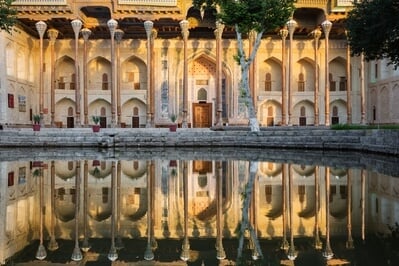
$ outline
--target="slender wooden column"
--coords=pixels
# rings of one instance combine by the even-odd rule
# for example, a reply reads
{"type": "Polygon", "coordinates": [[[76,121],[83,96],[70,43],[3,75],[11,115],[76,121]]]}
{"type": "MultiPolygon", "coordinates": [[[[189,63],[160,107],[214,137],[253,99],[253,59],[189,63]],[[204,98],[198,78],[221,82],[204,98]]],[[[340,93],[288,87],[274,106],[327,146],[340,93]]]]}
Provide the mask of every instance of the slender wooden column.
{"type": "Polygon", "coordinates": [[[366,114],[365,108],[366,110],[365,103],[365,93],[364,74],[364,54],[362,53],[360,57],[361,62],[360,63],[360,90],[361,108],[361,124],[365,124],[366,123],[365,118],[365,112],[366,114]]]}
{"type": "Polygon", "coordinates": [[[293,40],[293,36],[296,26],[297,28],[297,23],[295,20],[291,19],[286,23],[288,29],[290,42],[289,51],[289,65],[288,86],[288,125],[292,125],[292,80],[293,72],[292,64],[293,40]]]}
{"type": "Polygon", "coordinates": [[[222,101],[222,58],[221,60],[222,52],[222,36],[224,28],[224,24],[219,21],[216,21],[216,28],[214,32],[215,33],[216,41],[216,77],[215,81],[216,93],[216,126],[222,127],[223,123],[223,119],[222,114],[223,110],[222,101]]]}
{"type": "Polygon", "coordinates": [[[189,23],[187,20],[183,20],[180,22],[181,32],[182,30],[183,44],[183,62],[184,60],[183,67],[183,100],[182,121],[182,127],[187,129],[188,125],[187,119],[188,111],[188,71],[187,50],[187,42],[189,34],[188,25],[189,27],[189,23]]]}
{"type": "Polygon", "coordinates": [[[120,75],[121,71],[120,70],[120,43],[123,37],[124,33],[121,29],[116,29],[115,32],[115,37],[117,46],[116,55],[116,82],[116,97],[117,117],[117,126],[120,127],[121,125],[121,90],[120,85],[121,87],[120,75]]]}
{"type": "Polygon", "coordinates": [[[74,79],[75,85],[75,110],[76,116],[75,127],[80,127],[81,125],[81,118],[80,116],[81,112],[80,99],[81,101],[80,82],[78,54],[79,33],[82,26],[82,22],[78,19],[74,19],[71,23],[73,30],[75,34],[75,81],[74,79]]]}
{"type": "Polygon", "coordinates": [[[321,35],[321,31],[319,29],[315,29],[312,33],[314,40],[314,61],[315,59],[314,66],[314,125],[318,126],[319,124],[319,100],[318,102],[319,96],[319,72],[318,55],[319,39],[321,35]]]}
{"type": "Polygon", "coordinates": [[[288,35],[288,31],[286,27],[285,27],[279,31],[279,36],[281,37],[282,41],[282,75],[281,80],[282,78],[281,85],[282,83],[281,92],[282,90],[281,97],[281,102],[282,108],[281,106],[282,112],[282,125],[287,125],[287,121],[286,114],[287,110],[286,101],[287,96],[286,85],[286,38],[288,35]]]}
{"type": "Polygon", "coordinates": [[[155,63],[154,46],[155,39],[157,38],[157,31],[156,29],[152,29],[151,33],[150,44],[150,65],[151,69],[150,74],[150,85],[151,95],[152,95],[150,104],[151,120],[151,124],[153,128],[155,125],[155,70],[154,72],[155,67],[155,63]]]}
{"type": "Polygon", "coordinates": [[[44,82],[43,72],[44,68],[43,63],[43,36],[46,30],[47,26],[46,22],[40,21],[35,24],[35,25],[40,37],[40,61],[39,72],[40,70],[39,77],[39,106],[40,120],[40,124],[43,125],[44,123],[43,119],[44,105],[44,86],[43,82],[44,82]]]}
{"type": "Polygon", "coordinates": [[[49,29],[47,33],[50,41],[50,58],[51,62],[50,63],[51,67],[51,71],[50,75],[51,75],[50,95],[50,99],[51,103],[50,102],[51,122],[50,120],[51,128],[55,126],[54,116],[55,118],[55,62],[54,47],[55,41],[58,36],[58,31],[54,29],[49,29]]]}
{"type": "Polygon", "coordinates": [[[329,21],[327,20],[322,23],[322,27],[324,32],[325,38],[325,126],[329,126],[330,124],[330,93],[329,72],[329,35],[332,25],[333,24],[329,21]]]}
{"type": "Polygon", "coordinates": [[[116,125],[116,106],[115,102],[116,84],[116,73],[115,52],[115,32],[118,25],[117,21],[113,19],[109,19],[107,23],[110,32],[111,44],[111,127],[115,127],[116,125]]]}
{"type": "Polygon", "coordinates": [[[87,47],[88,39],[91,34],[90,30],[84,27],[81,31],[82,36],[84,40],[83,64],[83,92],[84,98],[83,96],[84,120],[84,125],[88,127],[89,122],[88,115],[88,88],[87,69],[87,47]]]}
{"type": "Polygon", "coordinates": [[[346,60],[347,58],[346,65],[346,77],[347,97],[347,122],[348,124],[352,124],[352,87],[351,68],[351,63],[350,48],[349,41],[347,42],[346,55],[346,60]]]}
{"type": "Polygon", "coordinates": [[[151,37],[153,26],[153,22],[148,20],[144,22],[144,27],[146,32],[147,40],[147,77],[146,75],[147,81],[147,107],[146,105],[147,110],[146,127],[149,128],[153,126],[152,123],[152,113],[151,115],[152,107],[152,98],[153,98],[151,86],[151,71],[152,73],[151,64],[151,37]]]}

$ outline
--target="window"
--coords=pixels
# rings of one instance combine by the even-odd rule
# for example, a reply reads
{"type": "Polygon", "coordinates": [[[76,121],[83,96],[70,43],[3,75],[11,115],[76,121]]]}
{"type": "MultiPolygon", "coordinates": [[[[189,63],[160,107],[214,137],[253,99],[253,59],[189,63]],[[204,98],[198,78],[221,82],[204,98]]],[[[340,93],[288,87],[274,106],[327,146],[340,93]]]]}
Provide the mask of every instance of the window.
{"type": "Polygon", "coordinates": [[[347,89],[346,83],[347,83],[346,77],[340,77],[339,86],[339,91],[346,91],[347,89]]]}
{"type": "Polygon", "coordinates": [[[266,73],[265,78],[265,91],[271,91],[271,75],[270,73],[266,73]]]}
{"type": "Polygon", "coordinates": [[[304,92],[305,90],[305,86],[304,77],[303,73],[300,73],[298,77],[298,92],[304,92]]]}
{"type": "Polygon", "coordinates": [[[14,185],[14,172],[9,172],[8,175],[8,185],[9,187],[14,185]]]}
{"type": "Polygon", "coordinates": [[[197,95],[197,100],[200,101],[205,101],[206,103],[207,99],[207,91],[203,88],[202,88],[198,90],[197,95]]]}
{"type": "Polygon", "coordinates": [[[330,91],[336,91],[336,83],[333,79],[333,77],[331,73],[329,73],[329,79],[330,87],[330,91]]]}
{"type": "Polygon", "coordinates": [[[8,107],[10,108],[14,108],[14,95],[12,94],[8,94],[8,107]]]}
{"type": "Polygon", "coordinates": [[[108,90],[108,77],[107,73],[104,73],[102,76],[102,90],[108,90]]]}
{"type": "Polygon", "coordinates": [[[58,89],[61,90],[65,90],[65,84],[64,77],[60,77],[59,80],[58,85],[58,89]]]}
{"type": "Polygon", "coordinates": [[[70,90],[75,90],[75,82],[76,78],[75,74],[73,74],[71,75],[70,90]]]}

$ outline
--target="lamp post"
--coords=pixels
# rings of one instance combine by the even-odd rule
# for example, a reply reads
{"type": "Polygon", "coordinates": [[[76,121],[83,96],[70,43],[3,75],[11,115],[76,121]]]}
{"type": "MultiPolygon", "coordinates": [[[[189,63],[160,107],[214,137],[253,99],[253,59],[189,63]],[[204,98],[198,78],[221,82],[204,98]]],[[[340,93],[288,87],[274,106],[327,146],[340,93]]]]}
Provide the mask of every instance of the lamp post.
{"type": "Polygon", "coordinates": [[[115,90],[116,82],[116,75],[115,62],[115,58],[114,41],[115,31],[118,25],[117,21],[113,19],[109,19],[107,23],[110,32],[111,42],[111,126],[114,127],[116,123],[115,118],[115,94],[116,88],[115,90]]]}
{"type": "Polygon", "coordinates": [[[186,128],[188,127],[187,118],[187,104],[188,98],[187,100],[188,86],[188,75],[187,54],[187,42],[189,34],[189,29],[188,31],[189,23],[187,20],[183,20],[178,24],[180,24],[184,47],[183,48],[183,55],[184,59],[183,68],[183,100],[182,121],[182,128],[186,128]]]}
{"type": "Polygon", "coordinates": [[[58,36],[58,31],[55,29],[49,29],[47,33],[50,40],[51,56],[51,90],[50,94],[51,100],[51,126],[53,127],[55,126],[54,122],[55,112],[55,76],[54,57],[54,47],[55,41],[58,36]]]}
{"type": "Polygon", "coordinates": [[[314,67],[314,125],[318,126],[319,124],[319,106],[318,102],[319,94],[319,78],[318,57],[318,53],[319,39],[321,35],[321,31],[319,29],[315,29],[312,33],[314,40],[314,58],[315,62],[314,67]]]}
{"type": "Polygon", "coordinates": [[[325,37],[325,125],[328,126],[330,125],[330,117],[329,119],[330,113],[329,108],[330,94],[329,96],[330,91],[329,84],[329,61],[328,63],[329,57],[329,34],[332,27],[332,23],[328,20],[325,20],[321,25],[323,29],[325,37]]]}
{"type": "Polygon", "coordinates": [[[76,118],[75,125],[79,128],[81,124],[80,119],[80,97],[79,74],[78,51],[78,45],[79,33],[82,26],[82,22],[78,19],[74,19],[71,23],[75,36],[75,87],[75,101],[76,107],[75,105],[76,118]]]}
{"type": "Polygon", "coordinates": [[[289,53],[289,66],[288,85],[288,124],[291,125],[292,123],[291,119],[291,115],[292,95],[292,87],[291,89],[292,83],[292,64],[293,36],[295,29],[297,26],[297,22],[291,18],[286,24],[288,30],[290,42],[289,53]]]}
{"type": "Polygon", "coordinates": [[[84,28],[81,31],[82,36],[84,40],[84,45],[83,64],[83,72],[84,86],[83,90],[84,98],[84,125],[88,125],[89,124],[88,117],[88,102],[87,73],[87,47],[88,39],[92,33],[90,29],[84,28]]]}
{"type": "MultiPolygon", "coordinates": [[[[121,122],[121,101],[120,82],[120,75],[117,75],[116,80],[116,90],[117,112],[117,123],[120,128],[121,122]]],[[[117,45],[117,53],[116,57],[117,59],[116,66],[118,71],[116,72],[121,72],[119,71],[120,67],[120,43],[123,37],[124,33],[121,29],[116,29],[115,32],[115,37],[117,45]]]]}
{"type": "Polygon", "coordinates": [[[46,23],[42,21],[38,21],[35,25],[37,30],[39,34],[40,42],[40,65],[39,69],[40,73],[39,78],[39,104],[40,122],[41,126],[43,123],[43,114],[44,98],[43,69],[43,37],[47,27],[46,23]]]}
{"type": "Polygon", "coordinates": [[[288,31],[286,27],[279,31],[279,35],[282,39],[282,97],[282,124],[285,125],[287,124],[286,115],[286,96],[287,98],[286,91],[286,60],[285,56],[286,44],[286,38],[288,35],[288,31]]]}
{"type": "Polygon", "coordinates": [[[152,96],[153,98],[151,87],[151,70],[152,72],[151,65],[151,37],[153,26],[153,22],[148,20],[144,22],[144,27],[146,32],[147,40],[147,116],[146,127],[148,128],[152,127],[151,120],[152,122],[152,116],[151,112],[152,106],[151,108],[152,100],[152,96]]]}

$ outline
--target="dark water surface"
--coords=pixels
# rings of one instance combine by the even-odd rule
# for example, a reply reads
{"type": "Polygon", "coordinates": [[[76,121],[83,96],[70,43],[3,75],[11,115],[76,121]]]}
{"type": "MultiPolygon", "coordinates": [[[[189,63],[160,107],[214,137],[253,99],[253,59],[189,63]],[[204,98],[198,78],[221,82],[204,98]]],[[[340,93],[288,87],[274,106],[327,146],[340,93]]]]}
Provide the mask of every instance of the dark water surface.
{"type": "Polygon", "coordinates": [[[399,158],[390,156],[332,151],[304,150],[187,148],[183,149],[150,149],[108,150],[72,149],[53,150],[20,149],[0,150],[1,192],[1,222],[0,243],[3,247],[0,253],[0,263],[10,265],[60,265],[78,261],[82,265],[118,265],[398,265],[399,239],[391,236],[399,217],[399,158]]]}

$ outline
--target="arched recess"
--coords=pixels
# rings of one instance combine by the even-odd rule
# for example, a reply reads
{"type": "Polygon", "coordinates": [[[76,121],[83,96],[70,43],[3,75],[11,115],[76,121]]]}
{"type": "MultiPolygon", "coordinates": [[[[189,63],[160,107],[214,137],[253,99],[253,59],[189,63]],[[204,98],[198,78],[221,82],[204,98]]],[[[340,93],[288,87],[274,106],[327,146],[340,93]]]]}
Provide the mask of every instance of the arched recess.
{"type": "Polygon", "coordinates": [[[6,72],[8,76],[15,76],[15,54],[14,44],[12,43],[8,43],[5,48],[6,60],[6,72]]]}
{"type": "Polygon", "coordinates": [[[346,59],[345,59],[341,57],[337,57],[330,61],[329,66],[330,74],[329,72],[330,86],[330,91],[346,91],[346,78],[347,80],[346,73],[346,59]]]}
{"type": "Polygon", "coordinates": [[[281,173],[283,165],[281,163],[265,162],[260,162],[258,168],[259,174],[262,176],[271,178],[272,177],[277,177],[281,173]]]}
{"type": "Polygon", "coordinates": [[[121,63],[120,77],[121,83],[121,90],[147,90],[147,66],[143,60],[135,56],[131,56],[121,63]]]}
{"type": "Polygon", "coordinates": [[[292,92],[303,92],[314,91],[314,60],[313,60],[309,58],[302,58],[297,62],[298,68],[296,69],[297,73],[295,75],[293,79],[297,82],[292,83],[292,92]],[[298,78],[302,75],[303,79],[302,81],[298,78]]]}
{"type": "Polygon", "coordinates": [[[147,109],[147,105],[142,101],[136,98],[131,98],[122,104],[121,109],[122,116],[121,119],[123,124],[124,122],[126,126],[131,127],[143,127],[145,126],[147,117],[146,116],[147,109]]]}
{"type": "Polygon", "coordinates": [[[27,79],[26,62],[26,57],[23,49],[19,49],[17,52],[17,59],[16,57],[17,63],[16,61],[17,68],[16,66],[17,72],[17,78],[20,79],[25,80],[27,79]]]}
{"type": "Polygon", "coordinates": [[[278,102],[274,100],[267,100],[269,101],[262,102],[258,107],[258,117],[260,125],[264,126],[268,126],[281,125],[282,117],[281,104],[278,102]]]}
{"type": "Polygon", "coordinates": [[[148,204],[147,197],[148,192],[147,188],[137,187],[132,187],[134,188],[129,188],[125,195],[125,197],[129,199],[129,202],[127,202],[121,206],[120,205],[122,214],[125,218],[126,219],[130,221],[138,221],[144,217],[147,212],[148,208],[148,204]]]}
{"type": "Polygon", "coordinates": [[[314,105],[311,101],[307,100],[303,100],[294,105],[292,109],[292,120],[294,125],[313,125],[314,123],[314,105]]]}
{"type": "Polygon", "coordinates": [[[110,84],[111,76],[111,62],[105,58],[100,56],[99,56],[90,60],[87,64],[87,74],[88,86],[88,90],[110,90],[111,88],[110,84]]]}
{"type": "Polygon", "coordinates": [[[88,193],[89,197],[88,202],[88,212],[90,217],[96,221],[100,222],[105,220],[111,216],[112,212],[111,190],[110,183],[110,178],[107,183],[108,184],[102,183],[95,186],[89,186],[88,193]]]}
{"type": "Polygon", "coordinates": [[[72,161],[56,161],[55,164],[55,172],[56,176],[64,180],[67,180],[73,178],[76,174],[76,170],[75,163],[72,161]]]}
{"type": "Polygon", "coordinates": [[[68,56],[64,56],[60,58],[55,62],[55,75],[56,87],[54,88],[61,90],[71,90],[69,89],[76,87],[74,86],[75,80],[73,79],[75,72],[75,60],[68,56]]]}
{"type": "Polygon", "coordinates": [[[347,108],[346,103],[345,101],[341,99],[338,99],[330,103],[330,116],[331,124],[346,123],[347,121],[347,108]]]}
{"type": "Polygon", "coordinates": [[[281,91],[282,89],[282,65],[281,60],[278,59],[274,57],[272,57],[267,59],[261,64],[260,65],[258,78],[259,76],[259,92],[266,91],[281,91]],[[270,76],[270,81],[266,79],[270,76]]]}
{"type": "Polygon", "coordinates": [[[67,123],[68,115],[68,111],[71,107],[74,111],[75,109],[75,103],[72,99],[68,98],[61,98],[55,105],[55,116],[54,120],[57,122],[61,122],[64,125],[68,124],[67,123]]]}
{"type": "Polygon", "coordinates": [[[96,116],[100,116],[100,121],[101,127],[105,127],[108,123],[108,121],[111,121],[111,104],[107,101],[101,98],[96,98],[95,100],[89,103],[88,107],[88,111],[89,117],[96,116]]]}
{"type": "Polygon", "coordinates": [[[380,89],[379,102],[380,109],[379,118],[379,123],[389,123],[390,121],[390,94],[388,88],[385,86],[380,89]]]}
{"type": "Polygon", "coordinates": [[[147,166],[145,161],[137,160],[131,160],[127,161],[123,160],[121,162],[121,169],[123,174],[127,177],[131,179],[138,179],[146,175],[147,170],[147,166]]]}
{"type": "Polygon", "coordinates": [[[76,199],[75,195],[75,191],[74,189],[70,187],[65,187],[64,186],[56,188],[55,193],[55,204],[54,208],[55,210],[55,214],[58,219],[63,222],[68,222],[75,218],[75,199],[76,199]]]}
{"type": "Polygon", "coordinates": [[[376,87],[372,87],[370,90],[369,97],[369,114],[371,114],[371,116],[369,118],[371,123],[375,123],[378,122],[379,118],[380,106],[378,106],[378,94],[377,89],[376,87]],[[374,111],[375,113],[375,118],[374,115],[374,111]]]}

